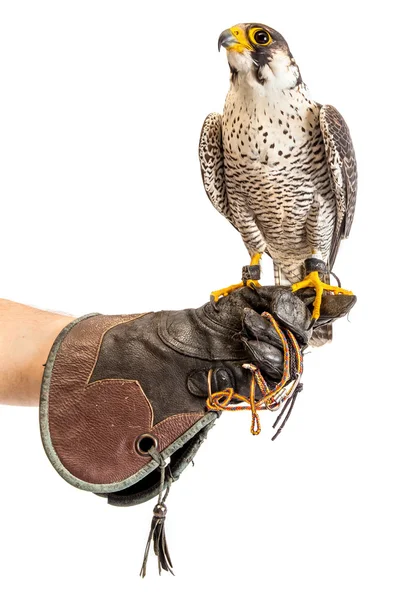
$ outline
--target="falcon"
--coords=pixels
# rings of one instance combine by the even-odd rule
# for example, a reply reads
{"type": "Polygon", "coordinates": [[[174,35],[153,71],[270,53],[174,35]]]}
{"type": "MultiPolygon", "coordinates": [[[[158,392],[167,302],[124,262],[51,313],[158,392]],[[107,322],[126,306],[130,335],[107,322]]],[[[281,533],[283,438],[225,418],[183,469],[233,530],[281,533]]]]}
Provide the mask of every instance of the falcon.
{"type": "MultiPolygon", "coordinates": [[[[225,216],[240,233],[251,258],[251,274],[265,252],[273,259],[276,285],[291,284],[294,292],[306,287],[313,287],[316,293],[313,307],[312,324],[319,318],[323,291],[336,294],[353,294],[348,291],[330,284],[330,276],[341,240],[349,235],[354,215],[357,187],[357,171],[355,155],[348,127],[340,113],[332,105],[322,105],[312,100],[296,63],[283,36],[272,28],[262,24],[237,24],[221,33],[217,48],[225,47],[230,71],[230,85],[222,115],[213,112],[205,120],[200,137],[199,152],[203,182],[207,195],[216,209],[225,216]]],[[[255,277],[241,283],[211,293],[215,301],[242,285],[259,285],[255,277]]],[[[320,345],[331,338],[331,325],[318,328],[320,341],[315,345],[320,345]]]]}

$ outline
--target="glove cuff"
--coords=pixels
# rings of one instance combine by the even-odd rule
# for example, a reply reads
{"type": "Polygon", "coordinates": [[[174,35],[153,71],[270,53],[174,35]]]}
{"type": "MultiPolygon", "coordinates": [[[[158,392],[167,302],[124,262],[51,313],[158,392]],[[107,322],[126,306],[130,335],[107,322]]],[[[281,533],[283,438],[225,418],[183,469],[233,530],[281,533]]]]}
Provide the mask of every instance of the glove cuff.
{"type": "Polygon", "coordinates": [[[158,452],[165,459],[184,449],[172,463],[172,474],[175,479],[192,458],[206,433],[217,417],[216,413],[203,410],[170,415],[154,424],[154,412],[151,399],[147,398],[138,380],[119,378],[117,372],[113,378],[90,380],[98,361],[104,335],[113,335],[113,327],[139,319],[144,315],[127,315],[107,316],[94,313],[79,318],[68,324],[61,332],[54,343],[46,363],[42,384],[40,403],[40,428],[42,441],[49,460],[60,475],[68,482],[78,488],[99,494],[112,494],[130,487],[130,504],[144,501],[157,494],[158,488],[146,483],[137,493],[132,487],[160,466],[146,452],[146,443],[156,442],[158,452]]]}

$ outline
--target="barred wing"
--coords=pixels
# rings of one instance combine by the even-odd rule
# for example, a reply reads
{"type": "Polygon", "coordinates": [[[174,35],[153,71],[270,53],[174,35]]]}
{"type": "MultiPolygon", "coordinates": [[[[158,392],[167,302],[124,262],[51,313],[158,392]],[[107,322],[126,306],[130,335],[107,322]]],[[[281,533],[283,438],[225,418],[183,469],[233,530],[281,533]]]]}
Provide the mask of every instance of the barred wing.
{"type": "Polygon", "coordinates": [[[214,113],[210,113],[205,120],[201,133],[199,147],[199,157],[204,187],[207,194],[214,207],[229,220],[231,224],[235,227],[234,220],[227,197],[224,168],[224,157],[222,141],[222,134],[221,115],[214,113]]]}
{"type": "Polygon", "coordinates": [[[348,237],[354,217],[357,191],[357,167],[355,154],[348,126],[339,112],[332,105],[323,105],[320,111],[320,124],[324,140],[326,155],[331,175],[332,185],[336,198],[337,210],[336,226],[332,241],[329,262],[331,267],[333,266],[341,240],[348,237]]]}

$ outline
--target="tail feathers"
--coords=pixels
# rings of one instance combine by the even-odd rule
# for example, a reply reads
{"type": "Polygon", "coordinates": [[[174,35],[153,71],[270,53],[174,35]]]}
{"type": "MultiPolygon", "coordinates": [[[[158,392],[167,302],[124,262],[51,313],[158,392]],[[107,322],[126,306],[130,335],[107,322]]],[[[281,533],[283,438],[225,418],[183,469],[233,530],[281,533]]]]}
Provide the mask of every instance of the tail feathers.
{"type": "Polygon", "coordinates": [[[273,263],[274,267],[274,281],[276,286],[280,286],[291,285],[290,281],[287,279],[282,270],[280,266],[275,263],[273,263]]]}
{"type": "Polygon", "coordinates": [[[274,281],[276,286],[280,286],[282,285],[281,280],[281,270],[279,266],[275,263],[272,263],[274,264],[274,281]]]}
{"type": "Polygon", "coordinates": [[[320,327],[314,330],[309,342],[309,345],[313,347],[318,347],[323,345],[332,341],[333,337],[333,329],[331,324],[327,324],[320,327]]]}

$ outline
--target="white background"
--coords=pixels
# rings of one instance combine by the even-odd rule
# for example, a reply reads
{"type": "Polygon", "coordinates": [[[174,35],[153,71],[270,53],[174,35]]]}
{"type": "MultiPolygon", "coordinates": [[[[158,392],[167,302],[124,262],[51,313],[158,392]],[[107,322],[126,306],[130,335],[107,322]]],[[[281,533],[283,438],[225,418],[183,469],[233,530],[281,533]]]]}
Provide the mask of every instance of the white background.
{"type": "MultiPolygon", "coordinates": [[[[105,500],[70,486],[52,468],[41,445],[37,409],[0,407],[0,596],[7,599],[134,598],[273,598],[277,600],[314,599],[400,598],[400,419],[399,366],[391,352],[398,353],[399,193],[399,22],[390,3],[300,0],[282,2],[208,1],[196,2],[10,1],[0,2],[0,107],[1,297],[75,315],[96,311],[113,314],[195,306],[207,301],[210,290],[237,281],[248,256],[236,231],[213,209],[202,188],[197,155],[198,135],[207,112],[221,111],[228,86],[228,68],[224,54],[216,53],[219,32],[241,21],[262,21],[284,34],[315,100],[336,105],[350,126],[358,158],[360,179],[358,205],[351,238],[342,246],[335,270],[360,299],[349,319],[336,324],[333,345],[307,354],[304,387],[287,427],[275,443],[270,442],[273,415],[262,414],[262,435],[249,435],[249,413],[224,414],[194,462],[171,491],[166,531],[177,577],[158,577],[153,554],[144,582],[138,575],[154,503],[124,510],[108,506],[105,500]]],[[[273,281],[269,257],[263,260],[265,284],[273,281]]]]}

